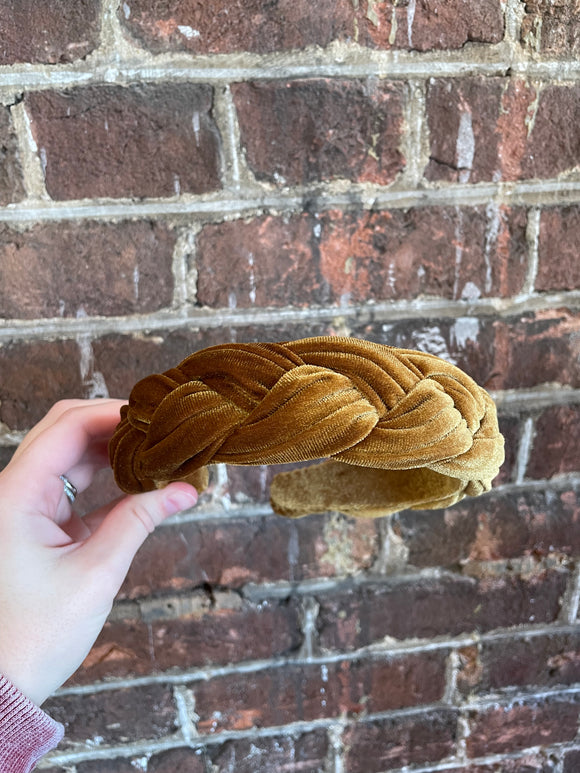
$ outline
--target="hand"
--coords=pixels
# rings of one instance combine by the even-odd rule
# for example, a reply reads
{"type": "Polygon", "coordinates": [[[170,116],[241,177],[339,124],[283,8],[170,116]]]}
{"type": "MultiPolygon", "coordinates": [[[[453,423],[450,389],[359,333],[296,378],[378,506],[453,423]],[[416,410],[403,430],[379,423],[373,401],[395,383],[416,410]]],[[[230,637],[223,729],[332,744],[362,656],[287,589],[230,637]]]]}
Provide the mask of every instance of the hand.
{"type": "Polygon", "coordinates": [[[149,533],[165,518],[196,504],[197,492],[188,483],[172,483],[163,489],[123,498],[82,518],[75,516],[58,475],[64,474],[80,492],[88,487],[96,471],[108,465],[107,444],[118,422],[122,400],[89,400],[58,402],[23,440],[10,463],[0,474],[0,671],[38,706],[80,666],[102,628],[135,554],[149,533]]]}

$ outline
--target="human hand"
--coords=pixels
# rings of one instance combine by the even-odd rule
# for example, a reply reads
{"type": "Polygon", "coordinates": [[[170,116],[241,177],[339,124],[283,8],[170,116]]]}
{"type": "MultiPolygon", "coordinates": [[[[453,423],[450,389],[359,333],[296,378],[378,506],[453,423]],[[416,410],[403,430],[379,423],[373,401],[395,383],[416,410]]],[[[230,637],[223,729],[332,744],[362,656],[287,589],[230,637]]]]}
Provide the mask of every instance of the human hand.
{"type": "Polygon", "coordinates": [[[74,514],[59,476],[63,473],[80,492],[88,487],[96,471],[108,465],[107,444],[119,419],[119,410],[124,401],[104,399],[58,402],[23,440],[10,463],[0,474],[0,672],[38,706],[80,666],[102,628],[135,554],[149,533],[167,517],[195,505],[198,495],[193,487],[183,482],[173,483],[162,489],[124,498],[81,518],[74,514]]]}

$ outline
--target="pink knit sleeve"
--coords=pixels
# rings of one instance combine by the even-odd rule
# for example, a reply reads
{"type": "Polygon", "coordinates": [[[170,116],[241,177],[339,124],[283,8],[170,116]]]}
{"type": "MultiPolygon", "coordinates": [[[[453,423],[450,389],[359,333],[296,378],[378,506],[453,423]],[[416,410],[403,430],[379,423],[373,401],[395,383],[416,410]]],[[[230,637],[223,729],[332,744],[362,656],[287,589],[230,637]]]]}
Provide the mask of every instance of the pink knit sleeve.
{"type": "Polygon", "coordinates": [[[29,773],[40,758],[58,744],[64,733],[63,726],[55,721],[25,696],[7,679],[0,675],[0,772],[5,773],[29,773]]]}

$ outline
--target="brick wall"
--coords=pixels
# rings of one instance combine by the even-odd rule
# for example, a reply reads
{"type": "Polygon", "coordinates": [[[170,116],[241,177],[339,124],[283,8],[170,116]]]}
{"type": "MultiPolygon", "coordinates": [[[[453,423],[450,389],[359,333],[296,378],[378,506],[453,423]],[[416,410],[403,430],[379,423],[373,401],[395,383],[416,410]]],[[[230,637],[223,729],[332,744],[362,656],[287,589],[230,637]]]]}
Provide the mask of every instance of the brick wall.
{"type": "MultiPolygon", "coordinates": [[[[507,458],[493,493],[442,512],[403,512],[389,520],[358,523],[332,513],[292,522],[273,516],[267,504],[271,468],[215,468],[209,491],[195,510],[160,527],[140,551],[104,631],[79,673],[46,706],[67,725],[67,738],[42,767],[52,773],[230,773],[380,773],[402,770],[447,773],[571,773],[580,770],[580,631],[578,627],[580,522],[580,9],[572,0],[384,0],[294,0],[198,3],[191,0],[45,0],[15,4],[0,0],[0,461],[5,464],[22,435],[59,397],[126,395],[138,377],[170,367],[196,348],[227,341],[272,340],[335,333],[434,352],[461,366],[494,394],[507,442],[507,458]]],[[[82,506],[96,505],[112,487],[107,477],[82,506]]]]}

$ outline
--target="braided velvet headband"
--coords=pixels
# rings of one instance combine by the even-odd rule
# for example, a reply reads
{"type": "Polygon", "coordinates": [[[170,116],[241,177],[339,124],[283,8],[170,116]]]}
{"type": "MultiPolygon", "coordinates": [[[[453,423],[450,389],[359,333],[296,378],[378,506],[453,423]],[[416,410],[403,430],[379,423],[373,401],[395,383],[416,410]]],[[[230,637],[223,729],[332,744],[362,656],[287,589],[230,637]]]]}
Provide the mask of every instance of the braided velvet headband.
{"type": "Polygon", "coordinates": [[[488,490],[502,463],[504,441],[498,429],[495,405],[487,393],[460,369],[435,356],[349,338],[319,337],[281,343],[224,344],[198,351],[164,374],[148,376],[135,385],[110,444],[110,458],[117,482],[122,490],[133,493],[162,486],[173,480],[186,479],[202,490],[207,484],[206,465],[219,462],[240,465],[263,465],[326,459],[323,463],[277,474],[270,490],[273,509],[282,515],[297,516],[334,509],[355,516],[375,517],[407,508],[441,508],[488,490]]]}

